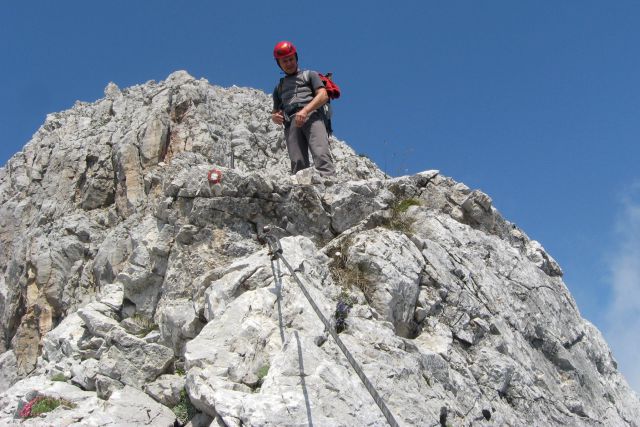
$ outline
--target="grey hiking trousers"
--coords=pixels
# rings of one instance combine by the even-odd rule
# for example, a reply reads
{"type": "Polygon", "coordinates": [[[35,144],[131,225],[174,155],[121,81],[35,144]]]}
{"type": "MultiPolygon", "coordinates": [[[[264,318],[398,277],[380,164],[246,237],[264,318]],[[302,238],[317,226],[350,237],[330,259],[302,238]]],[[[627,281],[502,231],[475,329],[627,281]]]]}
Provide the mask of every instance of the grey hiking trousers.
{"type": "Polygon", "coordinates": [[[317,111],[308,116],[308,119],[301,128],[296,127],[293,119],[285,127],[285,136],[288,152],[291,162],[291,170],[293,174],[310,166],[309,155],[309,151],[311,151],[315,168],[323,176],[331,176],[335,175],[335,170],[329,147],[328,136],[322,114],[317,111]]]}

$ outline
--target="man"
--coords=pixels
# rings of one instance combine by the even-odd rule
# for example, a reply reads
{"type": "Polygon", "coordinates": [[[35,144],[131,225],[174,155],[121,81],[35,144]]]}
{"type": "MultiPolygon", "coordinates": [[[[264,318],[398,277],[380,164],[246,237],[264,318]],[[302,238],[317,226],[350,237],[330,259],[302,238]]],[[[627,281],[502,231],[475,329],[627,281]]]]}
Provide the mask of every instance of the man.
{"type": "Polygon", "coordinates": [[[324,121],[324,114],[321,108],[329,99],[325,88],[317,72],[300,70],[298,66],[298,57],[296,49],[293,44],[287,41],[283,41],[276,44],[274,51],[274,57],[280,68],[285,72],[285,76],[274,90],[273,95],[274,105],[272,113],[272,121],[277,124],[284,124],[286,144],[291,163],[291,169],[292,175],[310,166],[309,155],[309,149],[312,155],[315,168],[323,176],[330,176],[335,175],[335,170],[329,149],[328,136],[324,121]]]}

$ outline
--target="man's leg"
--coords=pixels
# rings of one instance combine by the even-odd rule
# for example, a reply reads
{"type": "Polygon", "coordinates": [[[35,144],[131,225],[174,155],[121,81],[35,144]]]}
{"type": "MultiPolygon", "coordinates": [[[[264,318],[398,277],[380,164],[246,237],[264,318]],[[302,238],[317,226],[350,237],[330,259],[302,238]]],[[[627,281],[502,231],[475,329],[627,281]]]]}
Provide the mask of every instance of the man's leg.
{"type": "Polygon", "coordinates": [[[309,167],[310,166],[307,140],[301,128],[297,128],[292,122],[289,126],[285,127],[285,137],[289,156],[291,163],[291,173],[294,174],[301,170],[309,167]]]}
{"type": "Polygon", "coordinates": [[[313,114],[303,128],[308,139],[308,145],[312,155],[315,167],[322,176],[331,176],[335,175],[335,170],[329,147],[328,136],[323,118],[320,114],[313,114]]]}

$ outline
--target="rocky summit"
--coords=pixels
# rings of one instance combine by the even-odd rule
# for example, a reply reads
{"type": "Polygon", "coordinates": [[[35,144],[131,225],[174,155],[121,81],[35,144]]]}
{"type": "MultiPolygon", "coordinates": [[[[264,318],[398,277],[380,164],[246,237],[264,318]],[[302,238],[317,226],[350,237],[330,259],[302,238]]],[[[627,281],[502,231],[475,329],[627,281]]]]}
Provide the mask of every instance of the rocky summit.
{"type": "Polygon", "coordinates": [[[393,179],[337,138],[330,141],[338,176],[328,180],[307,169],[291,177],[282,129],[270,121],[271,97],[257,89],[217,87],[180,70],[161,82],[152,81],[123,90],[109,83],[103,99],[49,115],[30,142],[0,170],[0,424],[34,426],[177,426],[386,426],[636,426],[640,417],[640,402],[620,373],[603,336],[580,313],[562,278],[562,269],[541,245],[500,215],[489,196],[432,170],[393,179]]]}

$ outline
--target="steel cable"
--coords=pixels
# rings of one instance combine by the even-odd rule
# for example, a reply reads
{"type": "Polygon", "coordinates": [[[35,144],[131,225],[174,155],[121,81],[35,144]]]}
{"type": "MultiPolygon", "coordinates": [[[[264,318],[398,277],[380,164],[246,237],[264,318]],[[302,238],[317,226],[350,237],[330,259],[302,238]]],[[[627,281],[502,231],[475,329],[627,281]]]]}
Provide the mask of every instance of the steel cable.
{"type": "Polygon", "coordinates": [[[355,359],[346,347],[330,323],[318,307],[305,286],[298,277],[295,271],[288,262],[283,255],[283,251],[278,238],[271,233],[262,235],[268,244],[273,258],[280,258],[289,271],[313,309],[324,325],[326,330],[332,337],[356,373],[371,396],[380,409],[391,427],[400,427],[384,401],[355,359]]]}

